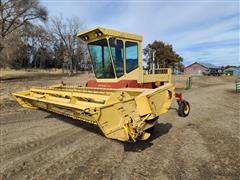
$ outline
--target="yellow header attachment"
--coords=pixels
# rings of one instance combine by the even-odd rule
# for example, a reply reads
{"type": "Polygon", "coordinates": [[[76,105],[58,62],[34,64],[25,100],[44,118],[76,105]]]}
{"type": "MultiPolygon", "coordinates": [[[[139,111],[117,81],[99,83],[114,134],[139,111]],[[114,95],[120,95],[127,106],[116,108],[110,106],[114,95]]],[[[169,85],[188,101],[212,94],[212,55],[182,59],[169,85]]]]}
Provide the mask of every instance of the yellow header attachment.
{"type": "Polygon", "coordinates": [[[78,34],[78,37],[82,39],[84,41],[88,43],[94,41],[95,41],[104,37],[109,37],[109,36],[123,39],[136,41],[141,42],[142,42],[143,37],[142,36],[128,33],[115,30],[111,29],[110,29],[99,27],[92,29],[78,34]]]}

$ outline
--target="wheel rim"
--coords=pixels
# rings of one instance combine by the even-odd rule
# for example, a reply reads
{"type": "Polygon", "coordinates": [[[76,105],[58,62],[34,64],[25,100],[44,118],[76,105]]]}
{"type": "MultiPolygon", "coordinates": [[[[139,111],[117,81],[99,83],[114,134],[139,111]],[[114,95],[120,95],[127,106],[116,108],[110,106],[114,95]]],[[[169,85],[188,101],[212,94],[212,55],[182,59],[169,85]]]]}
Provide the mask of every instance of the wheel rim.
{"type": "Polygon", "coordinates": [[[187,103],[185,103],[184,112],[186,115],[189,111],[189,107],[187,103]]]}

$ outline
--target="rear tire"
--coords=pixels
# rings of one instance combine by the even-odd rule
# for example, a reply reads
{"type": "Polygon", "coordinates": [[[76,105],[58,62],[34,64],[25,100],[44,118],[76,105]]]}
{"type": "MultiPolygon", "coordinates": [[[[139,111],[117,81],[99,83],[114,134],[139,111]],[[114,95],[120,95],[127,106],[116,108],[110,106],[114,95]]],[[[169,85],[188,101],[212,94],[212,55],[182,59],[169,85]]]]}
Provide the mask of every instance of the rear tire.
{"type": "Polygon", "coordinates": [[[187,117],[189,115],[190,111],[190,106],[189,102],[185,101],[183,101],[179,103],[178,115],[181,117],[187,117]]]}

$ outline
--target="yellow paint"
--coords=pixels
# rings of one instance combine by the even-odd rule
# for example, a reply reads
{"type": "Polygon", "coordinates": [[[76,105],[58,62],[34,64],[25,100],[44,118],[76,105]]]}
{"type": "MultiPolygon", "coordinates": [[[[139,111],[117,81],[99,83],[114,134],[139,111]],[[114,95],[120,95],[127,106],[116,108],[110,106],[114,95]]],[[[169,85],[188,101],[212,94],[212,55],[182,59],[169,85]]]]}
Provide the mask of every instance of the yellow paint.
{"type": "Polygon", "coordinates": [[[97,27],[84,32],[79,33],[78,36],[79,37],[83,40],[87,42],[87,43],[95,41],[103,38],[104,37],[112,37],[112,36],[123,39],[128,40],[130,40],[142,42],[142,36],[129,33],[119,31],[111,29],[109,29],[101,27],[97,27]],[[96,38],[96,34],[97,32],[101,32],[102,34],[101,36],[97,37],[96,38]],[[87,36],[90,38],[87,40],[85,40],[84,37],[87,36]]]}

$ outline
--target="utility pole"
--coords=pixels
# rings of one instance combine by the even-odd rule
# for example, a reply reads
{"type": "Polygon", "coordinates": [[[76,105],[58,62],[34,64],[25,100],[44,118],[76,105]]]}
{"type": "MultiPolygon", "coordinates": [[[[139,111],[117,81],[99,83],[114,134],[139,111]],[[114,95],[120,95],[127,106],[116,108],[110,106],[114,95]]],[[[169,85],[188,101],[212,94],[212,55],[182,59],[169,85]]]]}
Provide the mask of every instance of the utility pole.
{"type": "Polygon", "coordinates": [[[152,52],[152,74],[155,74],[155,56],[156,50],[153,49],[152,52]]]}

